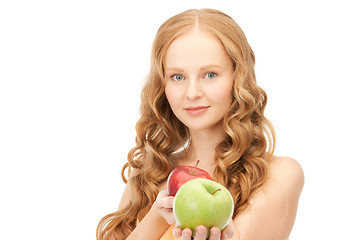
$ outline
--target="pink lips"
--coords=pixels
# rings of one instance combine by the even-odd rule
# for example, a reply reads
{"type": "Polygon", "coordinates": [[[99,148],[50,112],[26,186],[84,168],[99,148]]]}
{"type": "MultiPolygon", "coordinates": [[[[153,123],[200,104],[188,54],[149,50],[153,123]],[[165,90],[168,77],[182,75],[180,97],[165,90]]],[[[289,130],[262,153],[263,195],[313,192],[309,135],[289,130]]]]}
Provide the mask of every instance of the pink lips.
{"type": "Polygon", "coordinates": [[[210,106],[194,106],[196,107],[191,106],[189,107],[183,108],[191,115],[196,116],[201,114],[205,112],[210,106]]]}

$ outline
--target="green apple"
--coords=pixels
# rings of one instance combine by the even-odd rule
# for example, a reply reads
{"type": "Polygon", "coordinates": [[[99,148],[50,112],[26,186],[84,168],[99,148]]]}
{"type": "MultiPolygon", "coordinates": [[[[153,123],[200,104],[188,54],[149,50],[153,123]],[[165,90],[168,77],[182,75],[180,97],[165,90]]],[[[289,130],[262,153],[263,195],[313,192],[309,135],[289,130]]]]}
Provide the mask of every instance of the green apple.
{"type": "Polygon", "coordinates": [[[222,230],[227,226],[232,216],[234,208],[233,198],[228,190],[220,184],[212,180],[201,178],[197,178],[189,181],[182,185],[175,196],[173,210],[177,225],[182,229],[189,228],[195,233],[196,226],[203,225],[208,228],[208,234],[211,227],[215,226],[222,230]]]}

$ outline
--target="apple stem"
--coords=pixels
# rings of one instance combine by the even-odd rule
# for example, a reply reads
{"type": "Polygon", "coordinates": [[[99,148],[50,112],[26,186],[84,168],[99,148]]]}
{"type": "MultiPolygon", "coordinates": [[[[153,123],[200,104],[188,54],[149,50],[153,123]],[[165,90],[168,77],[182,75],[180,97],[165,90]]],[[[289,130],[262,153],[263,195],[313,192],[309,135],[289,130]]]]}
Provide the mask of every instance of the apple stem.
{"type": "Polygon", "coordinates": [[[193,175],[197,175],[197,169],[198,163],[201,161],[199,160],[198,159],[194,169],[189,172],[193,175]]]}
{"type": "Polygon", "coordinates": [[[195,167],[195,170],[194,171],[196,172],[198,164],[199,164],[200,160],[197,160],[195,167]]]}
{"type": "Polygon", "coordinates": [[[210,194],[213,195],[217,192],[222,190],[221,189],[222,188],[217,189],[210,194]]]}

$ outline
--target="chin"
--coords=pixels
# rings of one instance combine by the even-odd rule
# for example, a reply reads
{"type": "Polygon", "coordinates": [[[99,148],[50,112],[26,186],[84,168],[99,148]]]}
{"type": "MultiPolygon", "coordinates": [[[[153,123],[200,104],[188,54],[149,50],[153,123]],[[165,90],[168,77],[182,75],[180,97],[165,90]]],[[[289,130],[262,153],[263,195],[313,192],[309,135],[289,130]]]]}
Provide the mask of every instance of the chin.
{"type": "Polygon", "coordinates": [[[217,127],[221,126],[221,121],[219,125],[219,123],[217,124],[196,124],[192,123],[188,124],[184,124],[188,127],[188,129],[191,131],[197,132],[196,131],[213,130],[215,128],[219,128],[217,127]]]}

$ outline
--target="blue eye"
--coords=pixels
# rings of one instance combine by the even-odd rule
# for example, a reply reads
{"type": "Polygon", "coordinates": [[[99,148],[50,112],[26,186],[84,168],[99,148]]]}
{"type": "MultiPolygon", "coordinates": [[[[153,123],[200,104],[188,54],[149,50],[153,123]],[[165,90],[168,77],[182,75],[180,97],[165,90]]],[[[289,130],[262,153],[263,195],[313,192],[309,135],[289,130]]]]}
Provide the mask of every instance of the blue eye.
{"type": "Polygon", "coordinates": [[[216,73],[210,72],[211,73],[206,73],[205,76],[206,78],[211,79],[216,77],[218,75],[216,73]]]}
{"type": "Polygon", "coordinates": [[[184,77],[183,76],[178,74],[175,74],[171,76],[171,79],[175,81],[180,81],[184,79],[184,77]]]}

